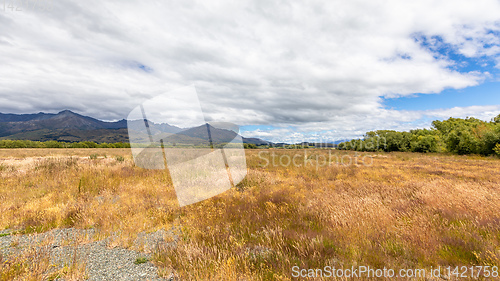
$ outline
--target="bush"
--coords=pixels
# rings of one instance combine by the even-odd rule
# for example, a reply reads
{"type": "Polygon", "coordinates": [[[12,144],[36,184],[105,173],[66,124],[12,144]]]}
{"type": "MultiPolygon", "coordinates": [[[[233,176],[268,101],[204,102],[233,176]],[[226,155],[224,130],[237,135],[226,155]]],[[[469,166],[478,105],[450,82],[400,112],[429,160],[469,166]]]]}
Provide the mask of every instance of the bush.
{"type": "Polygon", "coordinates": [[[497,143],[494,149],[493,149],[495,153],[499,158],[500,156],[500,143],[497,143]]]}
{"type": "Polygon", "coordinates": [[[366,133],[363,139],[352,140],[338,144],[338,149],[345,149],[361,151],[375,151],[380,150],[388,152],[392,151],[431,152],[449,152],[457,154],[471,154],[490,155],[494,153],[498,155],[500,148],[497,146],[500,142],[500,114],[489,122],[469,117],[464,119],[456,118],[452,118],[442,121],[432,121],[432,129],[418,129],[407,132],[400,132],[388,130],[379,130],[366,133]]]}
{"type": "Polygon", "coordinates": [[[244,148],[247,149],[255,149],[258,147],[254,144],[248,143],[244,143],[244,148]]]}
{"type": "Polygon", "coordinates": [[[64,148],[63,143],[55,141],[47,141],[45,142],[44,143],[45,147],[48,148],[64,148]]]}

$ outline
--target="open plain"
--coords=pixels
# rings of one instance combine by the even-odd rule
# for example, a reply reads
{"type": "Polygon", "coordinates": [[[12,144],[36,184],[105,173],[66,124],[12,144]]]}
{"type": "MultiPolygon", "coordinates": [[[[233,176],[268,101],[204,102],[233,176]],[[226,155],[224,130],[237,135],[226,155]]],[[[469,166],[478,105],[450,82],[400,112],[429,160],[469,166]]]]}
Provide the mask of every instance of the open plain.
{"type": "Polygon", "coordinates": [[[306,269],[326,267],[347,268],[362,265],[377,268],[427,268],[465,266],[500,266],[500,159],[489,157],[409,153],[360,153],[321,149],[292,149],[246,150],[248,175],[238,186],[222,194],[199,203],[180,208],[167,170],[145,170],[135,166],[129,149],[0,149],[0,280],[113,280],[111,276],[95,277],[96,268],[106,262],[118,262],[126,256],[130,262],[111,267],[119,274],[145,274],[144,280],[274,280],[293,280],[293,266],[306,269]],[[65,247],[66,259],[53,259],[54,249],[65,247]],[[298,154],[302,157],[299,166],[287,162],[298,154]],[[98,244],[101,255],[79,249],[91,249],[98,244]],[[269,157],[272,152],[279,158],[273,163],[269,157]],[[354,159],[349,163],[339,163],[337,159],[354,159]],[[362,157],[371,161],[359,162],[362,157]],[[113,260],[106,255],[116,255],[113,260]]]}

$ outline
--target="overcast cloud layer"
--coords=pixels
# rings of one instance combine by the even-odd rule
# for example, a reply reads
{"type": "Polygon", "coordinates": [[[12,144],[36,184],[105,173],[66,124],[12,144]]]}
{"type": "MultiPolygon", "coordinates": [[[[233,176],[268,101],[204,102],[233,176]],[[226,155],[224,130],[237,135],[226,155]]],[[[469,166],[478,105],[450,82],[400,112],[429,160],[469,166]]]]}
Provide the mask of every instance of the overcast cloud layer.
{"type": "Polygon", "coordinates": [[[134,1],[52,1],[52,11],[43,11],[26,8],[19,12],[12,11],[0,12],[0,112],[29,113],[42,111],[55,112],[66,109],[105,120],[123,119],[137,105],[159,93],[188,85],[195,85],[208,120],[229,121],[244,125],[273,125],[276,130],[247,132],[246,135],[259,136],[272,140],[281,140],[293,131],[301,138],[312,138],[308,131],[323,132],[323,138],[353,137],[369,130],[385,128],[406,129],[428,125],[427,118],[438,118],[474,116],[488,119],[500,112],[500,106],[476,106],[429,111],[401,111],[382,108],[382,98],[404,96],[419,93],[436,94],[447,88],[459,89],[480,84],[486,79],[497,79],[485,71],[461,72],[457,70],[456,62],[438,50],[444,47],[468,58],[486,58],[500,66],[500,2],[495,0],[467,1],[310,1],[305,4],[286,1],[198,1],[180,1],[173,3],[134,1]]]}

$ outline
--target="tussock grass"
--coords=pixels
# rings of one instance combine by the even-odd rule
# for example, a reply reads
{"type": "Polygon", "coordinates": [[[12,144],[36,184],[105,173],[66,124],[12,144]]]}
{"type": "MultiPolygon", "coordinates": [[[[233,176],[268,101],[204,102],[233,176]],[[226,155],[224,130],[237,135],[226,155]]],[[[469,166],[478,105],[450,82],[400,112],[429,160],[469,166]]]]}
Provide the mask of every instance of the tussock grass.
{"type": "Polygon", "coordinates": [[[10,228],[25,233],[42,232],[55,228],[69,227],[86,228],[98,228],[103,233],[120,232],[122,238],[128,241],[141,231],[169,227],[175,217],[174,213],[178,208],[174,192],[167,172],[141,169],[134,166],[129,149],[112,149],[111,153],[105,152],[116,157],[90,159],[85,149],[63,152],[66,156],[54,154],[62,152],[57,149],[41,149],[33,151],[37,156],[28,156],[23,150],[11,150],[10,158],[3,160],[10,164],[3,164],[13,168],[0,171],[0,214],[1,228],[10,228]],[[82,156],[82,150],[86,156],[82,156]]]}
{"type": "MultiPolygon", "coordinates": [[[[322,268],[327,265],[348,267],[362,265],[378,268],[424,268],[463,265],[500,265],[500,160],[473,156],[452,156],[433,154],[391,153],[371,153],[373,165],[340,165],[334,161],[322,166],[315,166],[318,155],[328,157],[328,150],[307,150],[308,166],[264,166],[265,162],[259,155],[260,150],[247,150],[248,176],[237,188],[199,203],[179,208],[168,172],[160,170],[144,170],[134,166],[129,149],[40,149],[36,150],[0,150],[0,228],[10,228],[24,233],[39,232],[62,227],[96,228],[106,235],[117,231],[121,237],[115,244],[128,247],[139,232],[178,226],[180,238],[175,247],[165,247],[156,252],[152,260],[166,277],[173,272],[184,280],[292,280],[292,266],[298,265],[302,268],[322,268]],[[92,159],[92,154],[109,156],[92,159]]],[[[298,150],[268,150],[280,155],[305,152],[298,150]]],[[[360,158],[364,155],[342,151],[337,154],[360,158]]]]}

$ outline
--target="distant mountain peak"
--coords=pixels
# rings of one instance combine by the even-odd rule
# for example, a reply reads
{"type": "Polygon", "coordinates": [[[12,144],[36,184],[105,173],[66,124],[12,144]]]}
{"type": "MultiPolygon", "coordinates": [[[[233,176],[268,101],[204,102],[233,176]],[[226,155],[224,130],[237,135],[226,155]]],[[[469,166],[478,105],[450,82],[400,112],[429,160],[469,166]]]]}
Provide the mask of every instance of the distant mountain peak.
{"type": "Polygon", "coordinates": [[[64,111],[60,111],[60,112],[56,114],[59,115],[80,115],[70,110],[62,110],[64,111]]]}
{"type": "MultiPolygon", "coordinates": [[[[70,110],[62,110],[56,114],[39,112],[35,114],[6,114],[0,113],[0,139],[20,139],[46,141],[48,140],[69,141],[82,141],[111,142],[128,142],[128,125],[133,125],[138,122],[141,129],[145,120],[137,120],[129,121],[125,119],[113,122],[102,121],[94,118],[76,113],[70,110]]],[[[216,143],[228,142],[233,140],[238,134],[230,128],[221,123],[207,123],[197,127],[187,128],[181,128],[164,123],[157,124],[150,122],[150,129],[152,133],[165,133],[175,134],[182,139],[195,139],[208,140],[210,131],[210,139],[216,143]]],[[[264,144],[268,144],[268,142],[255,138],[243,138],[244,143],[264,144]]]]}

